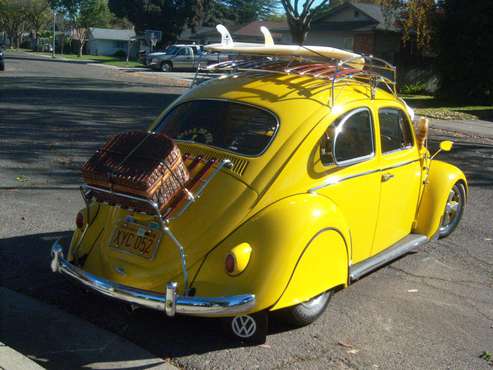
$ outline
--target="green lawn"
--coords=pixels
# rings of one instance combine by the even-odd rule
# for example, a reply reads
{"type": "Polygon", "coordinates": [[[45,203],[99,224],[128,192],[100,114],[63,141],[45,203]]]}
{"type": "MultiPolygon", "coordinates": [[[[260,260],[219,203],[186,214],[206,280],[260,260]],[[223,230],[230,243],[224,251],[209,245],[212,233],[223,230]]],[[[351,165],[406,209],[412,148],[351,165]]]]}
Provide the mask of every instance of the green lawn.
{"type": "MultiPolygon", "coordinates": [[[[131,61],[127,62],[123,58],[123,60],[115,57],[107,56],[102,56],[84,55],[80,57],[74,54],[65,54],[61,55],[56,53],[55,57],[60,59],[71,60],[85,61],[104,64],[111,65],[119,67],[128,68],[140,67],[144,67],[140,62],[136,61],[131,61]]],[[[51,56],[52,54],[48,52],[31,52],[37,55],[51,56]]]]}
{"type": "Polygon", "coordinates": [[[465,105],[452,102],[448,102],[428,95],[402,95],[401,97],[414,109],[417,115],[438,119],[447,120],[482,120],[493,121],[493,105],[465,105]]]}
{"type": "Polygon", "coordinates": [[[64,59],[74,60],[87,60],[92,61],[98,63],[116,66],[121,67],[129,67],[127,68],[136,67],[143,67],[142,63],[135,61],[131,61],[127,62],[123,58],[123,60],[115,57],[107,56],[103,56],[83,55],[81,58],[77,55],[72,54],[63,55],[64,59]]]}

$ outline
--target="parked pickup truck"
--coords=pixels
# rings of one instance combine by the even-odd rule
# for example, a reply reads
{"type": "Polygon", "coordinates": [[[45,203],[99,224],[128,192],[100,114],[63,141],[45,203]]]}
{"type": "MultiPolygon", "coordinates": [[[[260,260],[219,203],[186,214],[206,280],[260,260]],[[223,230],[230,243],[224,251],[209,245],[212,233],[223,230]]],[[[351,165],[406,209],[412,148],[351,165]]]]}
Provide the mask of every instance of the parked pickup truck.
{"type": "Polygon", "coordinates": [[[227,60],[228,56],[223,54],[215,53],[208,53],[204,51],[201,45],[172,45],[163,51],[148,54],[145,61],[146,66],[156,70],[160,70],[164,72],[169,72],[173,70],[192,70],[196,68],[200,62],[205,64],[209,64],[227,60]]]}

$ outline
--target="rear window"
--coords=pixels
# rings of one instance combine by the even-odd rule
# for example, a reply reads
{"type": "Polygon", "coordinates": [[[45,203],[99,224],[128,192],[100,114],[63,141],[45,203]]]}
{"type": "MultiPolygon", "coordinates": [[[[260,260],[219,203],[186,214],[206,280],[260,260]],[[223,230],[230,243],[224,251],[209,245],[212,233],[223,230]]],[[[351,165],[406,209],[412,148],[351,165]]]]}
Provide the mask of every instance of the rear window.
{"type": "Polygon", "coordinates": [[[248,105],[226,101],[212,100],[198,100],[180,104],[169,112],[158,125],[156,131],[164,133],[176,140],[200,143],[238,153],[243,155],[254,156],[262,154],[270,144],[278,128],[278,120],[273,114],[265,110],[248,105]]]}

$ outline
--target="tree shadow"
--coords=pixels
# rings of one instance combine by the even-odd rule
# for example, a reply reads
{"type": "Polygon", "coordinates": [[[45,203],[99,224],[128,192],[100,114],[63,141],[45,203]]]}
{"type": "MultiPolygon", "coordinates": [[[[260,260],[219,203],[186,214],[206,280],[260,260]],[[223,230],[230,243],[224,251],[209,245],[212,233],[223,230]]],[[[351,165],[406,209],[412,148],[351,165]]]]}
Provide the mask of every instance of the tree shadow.
{"type": "Polygon", "coordinates": [[[2,78],[2,88],[0,92],[0,132],[2,132],[0,154],[4,176],[14,178],[20,173],[39,180],[59,184],[70,184],[79,181],[79,170],[82,163],[110,136],[118,132],[129,130],[145,130],[165,107],[176,98],[176,94],[149,91],[147,84],[93,79],[26,77],[2,78]]]}
{"type": "MultiPolygon", "coordinates": [[[[485,187],[493,185],[493,146],[484,144],[474,143],[470,143],[458,140],[454,138],[454,144],[453,149],[449,152],[441,152],[436,159],[448,162],[457,166],[464,172],[469,186],[485,187]]],[[[432,154],[439,148],[439,141],[435,140],[430,140],[430,151],[432,154]]]]}

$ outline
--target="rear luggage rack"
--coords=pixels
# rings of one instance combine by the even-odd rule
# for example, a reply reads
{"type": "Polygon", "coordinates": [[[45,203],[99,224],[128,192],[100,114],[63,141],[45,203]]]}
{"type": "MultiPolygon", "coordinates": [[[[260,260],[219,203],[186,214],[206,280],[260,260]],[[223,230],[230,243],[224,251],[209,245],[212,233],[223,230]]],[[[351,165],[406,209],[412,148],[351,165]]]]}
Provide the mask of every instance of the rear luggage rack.
{"type": "MultiPolygon", "coordinates": [[[[113,196],[113,199],[120,199],[145,205],[152,212],[140,212],[142,213],[157,217],[162,231],[176,246],[180,254],[184,286],[184,293],[186,297],[189,293],[189,280],[187,268],[185,251],[183,246],[173,233],[169,227],[171,223],[181,217],[193,203],[197,201],[210,183],[218,174],[224,168],[232,168],[232,162],[228,159],[224,159],[218,163],[215,159],[204,161],[200,156],[194,157],[185,154],[184,158],[191,161],[189,167],[190,173],[202,161],[203,167],[191,178],[185,186],[189,186],[190,190],[184,187],[171,203],[169,207],[162,212],[159,204],[151,199],[127,194],[91,185],[84,184],[80,186],[82,197],[86,205],[89,220],[90,204],[92,199],[95,198],[95,193],[99,192],[113,196]]],[[[88,226],[87,224],[74,251],[75,254],[85,236],[88,226]]],[[[116,202],[112,204],[121,207],[125,204],[116,202]]]]}

